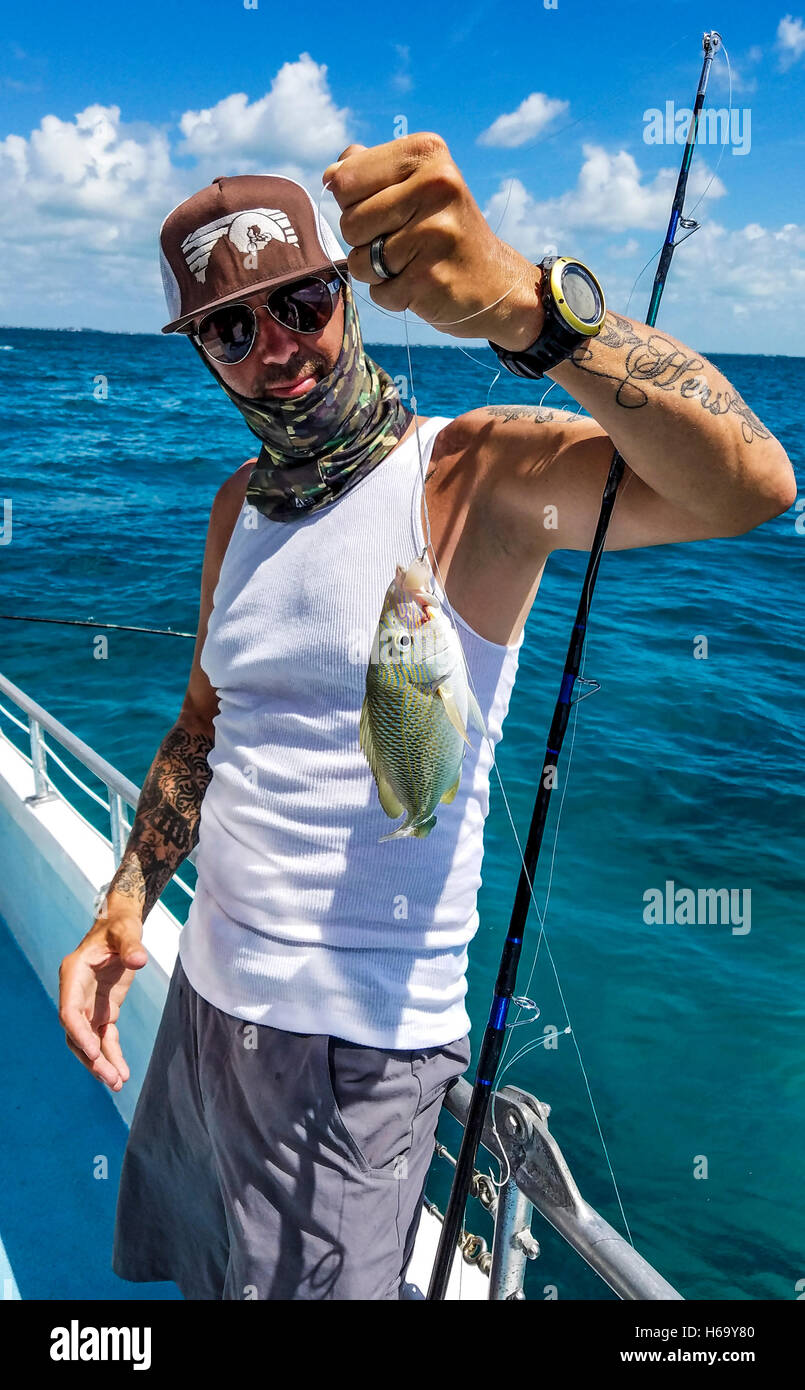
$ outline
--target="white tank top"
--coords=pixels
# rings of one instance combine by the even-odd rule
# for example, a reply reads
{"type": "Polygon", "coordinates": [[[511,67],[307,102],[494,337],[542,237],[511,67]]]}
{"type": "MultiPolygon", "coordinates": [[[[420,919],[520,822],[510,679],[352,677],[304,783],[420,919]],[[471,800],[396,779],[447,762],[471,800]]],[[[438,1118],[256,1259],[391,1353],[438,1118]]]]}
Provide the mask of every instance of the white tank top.
{"type": "MultiPolygon", "coordinates": [[[[492,754],[488,741],[470,727],[459,789],[452,803],[439,805],[431,834],[378,843],[394,826],[380,805],[374,778],[359,743],[359,722],[369,656],[384,597],[398,563],[407,564],[425,549],[421,518],[422,478],[414,433],[371,472],[319,512],[292,522],[273,522],[245,502],[223,560],[200,662],[219,696],[209,784],[200,809],[197,889],[178,946],[183,967],[196,992],[229,1015],[290,1031],[334,1035],[366,1046],[411,1050],[449,1043],[465,1035],[471,1024],[465,1009],[467,948],[479,925],[477,909],[492,754]]],[[[501,737],[524,635],[511,647],[491,642],[474,632],[453,609],[437,583],[437,592],[457,625],[477,697],[493,746],[501,737]]],[[[432,416],[418,429],[425,472],[436,436],[451,420],[432,416]]]]}

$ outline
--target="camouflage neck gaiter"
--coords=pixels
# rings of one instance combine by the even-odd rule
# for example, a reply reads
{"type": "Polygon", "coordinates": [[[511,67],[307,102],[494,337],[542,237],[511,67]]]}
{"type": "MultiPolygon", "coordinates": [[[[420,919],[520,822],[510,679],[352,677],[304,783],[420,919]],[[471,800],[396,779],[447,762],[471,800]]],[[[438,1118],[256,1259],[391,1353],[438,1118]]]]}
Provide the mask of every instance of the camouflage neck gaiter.
{"type": "Polygon", "coordinates": [[[262,441],[262,449],[249,478],[245,499],[272,521],[292,521],[326,506],[346,488],[370,472],[401,440],[414,416],[402,401],[391,377],[365,353],[351,288],[348,283],[342,286],[345,325],[341,354],[332,372],[300,399],[250,399],[237,394],[221,381],[201,349],[197,348],[220,385],[240,411],[251,431],[262,441]]]}

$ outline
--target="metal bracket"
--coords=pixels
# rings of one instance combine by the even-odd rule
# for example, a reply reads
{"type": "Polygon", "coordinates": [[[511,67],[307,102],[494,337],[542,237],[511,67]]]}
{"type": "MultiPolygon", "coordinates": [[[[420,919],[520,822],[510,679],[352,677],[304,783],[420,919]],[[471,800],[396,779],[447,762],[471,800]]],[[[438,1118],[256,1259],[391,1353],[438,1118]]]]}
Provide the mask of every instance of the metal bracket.
{"type": "MultiPolygon", "coordinates": [[[[491,1096],[481,1144],[500,1163],[508,1164],[509,1179],[501,1190],[496,1225],[501,1219],[501,1205],[516,1188],[622,1299],[681,1299],[681,1295],[642,1257],[634,1247],[583,1199],[557,1142],[547,1128],[550,1106],[516,1086],[506,1086],[491,1096]],[[493,1106],[495,1127],[493,1131],[491,1113],[493,1106]]],[[[460,1077],[445,1097],[444,1106],[461,1125],[466,1123],[472,1092],[471,1084],[460,1077]]],[[[503,1289],[505,1240],[499,1245],[500,1259],[493,1258],[490,1297],[507,1297],[513,1292],[510,1287],[503,1289]]],[[[509,1228],[511,1236],[522,1231],[527,1223],[514,1210],[509,1228]]],[[[515,1270],[505,1271],[506,1284],[515,1270]]],[[[516,1245],[521,1259],[526,1252],[516,1245]]]]}
{"type": "Polygon", "coordinates": [[[575,698],[571,698],[570,705],[572,707],[576,705],[589,696],[601,689],[601,683],[594,679],[577,676],[575,681],[575,685],[585,685],[591,687],[586,691],[575,698]]]}
{"type": "MultiPolygon", "coordinates": [[[[513,1175],[523,1168],[532,1182],[536,1182],[548,1204],[570,1210],[584,1208],[584,1202],[556,1141],[548,1129],[550,1106],[516,1087],[507,1086],[493,1096],[495,1126],[501,1142],[494,1145],[498,1160],[508,1164],[513,1175]]],[[[488,1137],[486,1133],[483,1142],[486,1147],[488,1137]]]]}

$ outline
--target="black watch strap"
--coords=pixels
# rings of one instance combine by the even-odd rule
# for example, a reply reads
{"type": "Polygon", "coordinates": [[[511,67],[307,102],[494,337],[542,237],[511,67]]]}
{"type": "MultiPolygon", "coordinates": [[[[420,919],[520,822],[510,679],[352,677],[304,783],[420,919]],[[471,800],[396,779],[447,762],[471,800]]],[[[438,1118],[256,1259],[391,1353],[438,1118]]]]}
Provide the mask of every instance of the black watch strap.
{"type": "Polygon", "coordinates": [[[574,330],[553,311],[549,285],[550,270],[557,257],[550,256],[541,261],[544,322],[541,333],[530,347],[517,351],[508,350],[487,339],[489,344],[507,370],[523,378],[540,379],[546,372],[568,358],[575,349],[588,340],[587,336],[574,330]]]}
{"type": "Polygon", "coordinates": [[[589,340],[586,336],[575,332],[565,325],[552,324],[550,333],[543,332],[532,346],[518,353],[502,348],[489,340],[489,345],[493,348],[502,364],[512,373],[524,378],[539,379],[549,370],[568,358],[577,347],[589,340]]]}

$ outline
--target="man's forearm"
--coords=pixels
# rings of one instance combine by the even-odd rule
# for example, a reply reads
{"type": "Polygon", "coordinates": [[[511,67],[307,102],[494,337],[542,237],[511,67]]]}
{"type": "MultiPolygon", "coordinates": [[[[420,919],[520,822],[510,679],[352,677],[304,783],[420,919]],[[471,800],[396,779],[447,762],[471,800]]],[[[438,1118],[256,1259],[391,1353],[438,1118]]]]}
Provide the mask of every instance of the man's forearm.
{"type": "MultiPolygon", "coordinates": [[[[722,374],[700,354],[654,328],[608,311],[602,331],[547,374],[587,409],[614,442],[631,469],[659,495],[726,530],[748,529],[791,505],[797,493],[794,473],[784,449],[722,374]]],[[[544,318],[530,285],[507,326],[510,340],[502,343],[517,350],[537,338],[544,318]]]]}
{"type": "Polygon", "coordinates": [[[129,839],[122,859],[106,893],[107,911],[131,905],[145,919],[175,871],[197,843],[201,804],[212,774],[207,758],[215,740],[206,728],[180,719],[167,734],[158,751],[143,785],[129,839]]]}
{"type": "Polygon", "coordinates": [[[668,335],[608,311],[601,333],[550,373],[603,426],[633,470],[659,494],[697,514],[730,523],[751,525],[762,519],[767,499],[772,515],[792,469],[783,449],[726,378],[707,360],[668,335]]]}

